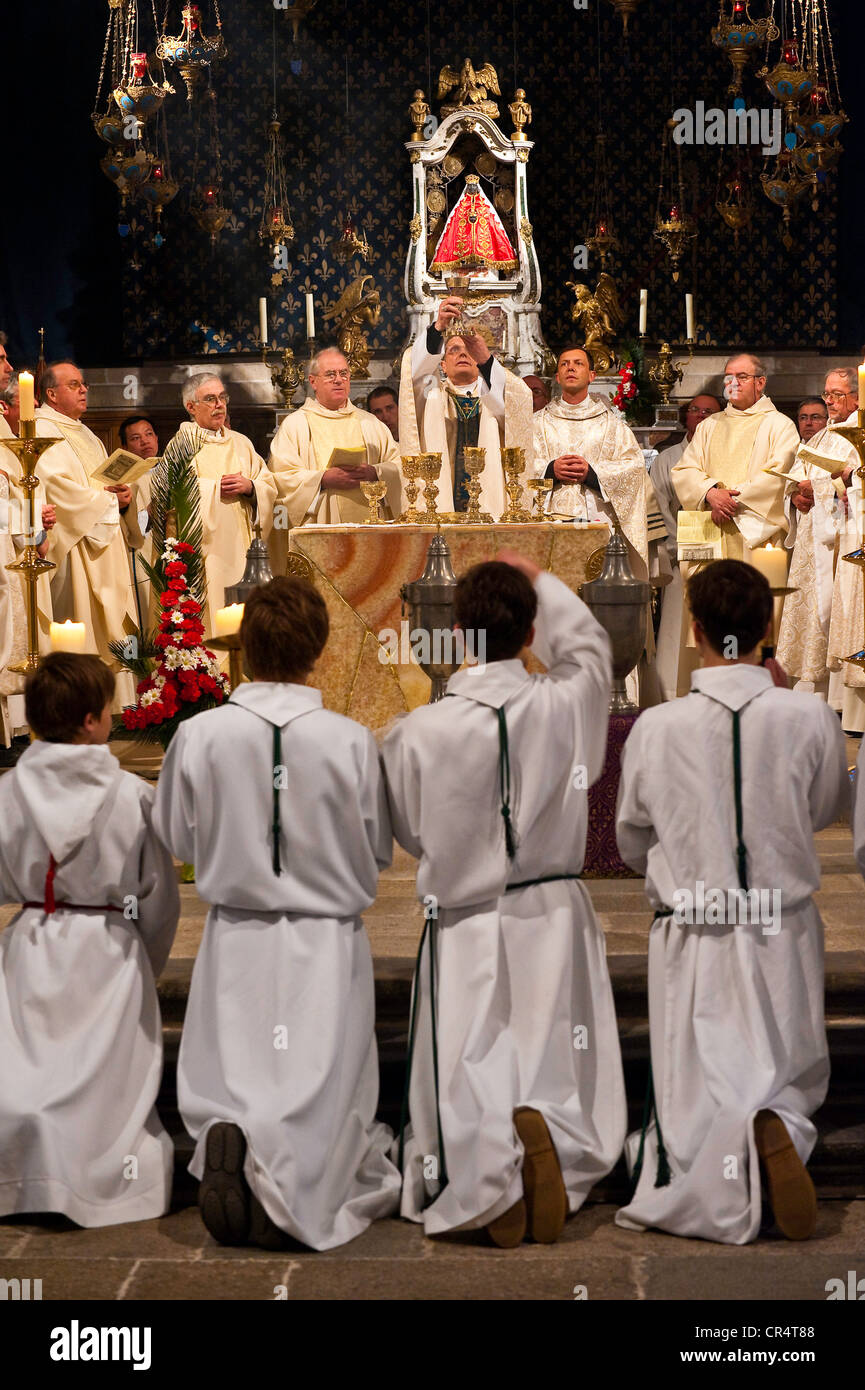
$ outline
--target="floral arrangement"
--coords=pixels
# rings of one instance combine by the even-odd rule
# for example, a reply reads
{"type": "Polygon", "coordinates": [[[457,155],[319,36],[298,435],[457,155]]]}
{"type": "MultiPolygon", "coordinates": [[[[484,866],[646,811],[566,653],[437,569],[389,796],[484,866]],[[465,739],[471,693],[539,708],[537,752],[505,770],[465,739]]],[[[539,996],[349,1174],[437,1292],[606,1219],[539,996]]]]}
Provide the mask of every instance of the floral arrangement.
{"type": "Polygon", "coordinates": [[[160,597],[161,616],[157,633],[148,640],[143,651],[136,645],[132,652],[123,642],[116,644],[117,655],[126,666],[142,676],[138,683],[135,704],[124,709],[121,716],[124,728],[145,741],[158,741],[165,750],[183,719],[224,702],[230,693],[229,679],[221,673],[217,657],[201,645],[203,630],[201,605],[192,595],[188,585],[188,559],[194,555],[194,547],[167,537],[161,559],[166,586],[160,597]]]}
{"type": "Polygon", "coordinates": [[[611,403],[613,408],[621,412],[630,424],[650,424],[654,418],[654,407],[658,397],[656,389],[648,377],[644,352],[639,343],[626,341],[622,345],[622,364],[619,376],[619,385],[611,403]]]}

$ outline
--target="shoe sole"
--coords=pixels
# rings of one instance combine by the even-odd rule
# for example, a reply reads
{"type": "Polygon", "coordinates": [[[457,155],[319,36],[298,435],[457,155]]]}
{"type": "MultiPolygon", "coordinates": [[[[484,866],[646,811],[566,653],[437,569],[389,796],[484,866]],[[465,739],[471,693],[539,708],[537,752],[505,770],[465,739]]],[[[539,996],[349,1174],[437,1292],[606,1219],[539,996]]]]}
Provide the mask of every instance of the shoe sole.
{"type": "Polygon", "coordinates": [[[523,1167],[523,1181],[528,1214],[528,1229],[533,1240],[539,1243],[554,1243],[563,1229],[568,1209],[566,1191],[557,1154],[544,1118],[538,1111],[530,1108],[520,1108],[514,1112],[514,1124],[525,1152],[523,1167]]]}
{"type": "Polygon", "coordinates": [[[754,1124],[755,1143],[765,1173],[770,1203],[777,1226],[789,1240],[803,1240],[812,1237],[816,1227],[817,1205],[813,1183],[793,1144],[792,1140],[781,1118],[772,1111],[764,1110],[757,1113],[754,1124]]]}
{"type": "Polygon", "coordinates": [[[525,1237],[527,1226],[527,1210],[524,1198],[520,1198],[515,1204],[492,1222],[487,1225],[486,1230],[493,1243],[501,1248],[513,1248],[520,1245],[525,1237]]]}
{"type": "Polygon", "coordinates": [[[226,1123],[218,1123],[211,1126],[207,1134],[204,1172],[199,1190],[199,1209],[207,1231],[222,1245],[249,1245],[250,1215],[250,1193],[243,1172],[246,1150],[246,1139],[238,1126],[226,1123]]]}

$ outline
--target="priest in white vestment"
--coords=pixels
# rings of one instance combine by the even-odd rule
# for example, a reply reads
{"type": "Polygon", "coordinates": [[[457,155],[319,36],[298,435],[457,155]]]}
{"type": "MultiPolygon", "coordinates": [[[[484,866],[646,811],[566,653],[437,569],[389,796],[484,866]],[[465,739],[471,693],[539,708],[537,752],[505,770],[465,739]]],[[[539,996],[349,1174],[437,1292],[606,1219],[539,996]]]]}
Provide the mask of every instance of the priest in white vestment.
{"type": "MultiPolygon", "coordinates": [[[[847,504],[846,517],[839,535],[828,639],[828,665],[834,681],[841,680],[835,703],[840,704],[842,728],[849,733],[858,734],[865,730],[865,671],[846,661],[846,657],[865,649],[865,628],[863,624],[863,585],[861,568],[843,560],[843,556],[862,547],[865,534],[865,501],[858,472],[860,456],[854,451],[849,455],[852,471],[845,470],[844,481],[847,487],[847,504]]],[[[831,407],[841,423],[858,425],[857,373],[855,369],[841,368],[833,373],[831,407]]],[[[839,446],[845,443],[842,436],[835,436],[839,446]]]]}
{"type": "Polygon", "coordinates": [[[693,398],[684,409],[685,434],[680,440],[659,452],[650,467],[650,476],[659,510],[667,533],[667,548],[672,570],[672,582],[663,589],[660,627],[657,640],[657,660],[658,674],[665,700],[676,698],[683,609],[683,580],[678,561],[677,532],[677,517],[681,506],[672,483],[671,473],[693,437],[698,424],[722,408],[715,395],[701,394],[693,398]]]}
{"type": "MultiPolygon", "coordinates": [[[[500,448],[517,446],[525,451],[526,477],[531,477],[532,431],[532,392],[524,382],[502,366],[479,334],[456,332],[453,327],[465,302],[456,295],[443,299],[435,321],[422,331],[402,358],[400,396],[400,450],[407,455],[428,452],[442,454],[437,507],[441,512],[465,512],[469,499],[464,460],[464,447],[485,448],[485,465],[480,477],[480,509],[498,521],[508,504],[500,448]]],[[[523,495],[522,506],[531,506],[531,495],[523,495]]]]}
{"type": "Polygon", "coordinates": [[[93,657],[54,652],[42,663],[26,700],[30,721],[38,737],[0,781],[0,903],[22,903],[0,940],[0,1213],[60,1212],[80,1226],[97,1227],[158,1217],[169,1210],[175,1149],[157,1114],[156,1101],[162,1075],[162,1029],[155,980],[166,963],[179,916],[179,897],[174,864],[151,828],[152,787],[121,768],[108,749],[113,678],[93,657]],[[96,710],[80,694],[81,662],[94,667],[87,680],[99,696],[96,710]]]}
{"type": "MultiPolygon", "coordinates": [[[[416,974],[417,1001],[403,1170],[402,1215],[423,1223],[426,1235],[485,1226],[498,1244],[517,1244],[525,1176],[529,1231],[537,1239],[555,1239],[556,1231],[533,1231],[532,1190],[519,1112],[526,1107],[542,1115],[564,1180],[560,1218],[579,1209],[592,1187],[616,1164],[624,1138],[626,1115],[618,1035],[602,932],[585,885],[579,881],[587,834],[587,790],[600,775],[605,759],[611,664],[609,639],[581,601],[559,579],[506,551],[501,557],[535,582],[537,618],[527,637],[549,674],[529,675],[518,657],[501,657],[491,647],[497,633],[478,598],[468,597],[478,614],[462,626],[486,632],[486,663],[451,676],[445,699],[399,718],[383,739],[382,754],[396,838],[418,860],[417,891],[430,919],[416,974]],[[430,959],[434,962],[435,1010],[431,1009],[430,959]]],[[[478,567],[460,581],[502,586],[495,564],[478,567]]],[[[516,611],[512,585],[507,612],[516,611]]]]}
{"type": "Polygon", "coordinates": [[[183,402],[191,418],[180,425],[180,434],[203,442],[190,462],[198,480],[206,585],[206,600],[203,615],[205,638],[216,635],[216,612],[226,606],[225,588],[241,581],[254,526],[257,522],[266,541],[271,531],[276,493],[275,480],[247,437],[227,427],[229,395],[221,378],[210,373],[192,376],[182,387],[183,402]]]}
{"type": "MultiPolygon", "coordinates": [[[[689,511],[708,510],[720,531],[719,553],[709,557],[748,560],[752,548],[782,544],[788,529],[784,510],[785,482],[764,470],[770,466],[786,472],[791,465],[800,441],[796,427],[790,418],[778,411],[765,392],[767,380],[765,365],[753,354],[741,353],[728,360],[725,370],[726,409],[703,420],[670,476],[682,509],[689,511]]],[[[690,618],[684,605],[677,688],[679,694],[687,694],[697,657],[690,630],[690,618]]],[[[684,584],[707,560],[687,560],[681,566],[684,584]]]]}
{"type": "Polygon", "coordinates": [[[48,558],[58,567],[49,574],[54,620],[84,623],[86,650],[99,655],[117,674],[115,709],[132,703],[135,685],[129,672],[121,670],[108,645],[135,631],[137,624],[132,575],[127,552],[128,541],[140,541],[130,488],[121,484],[105,486],[90,477],[107,456],[103,443],[82,421],[87,405],[87,387],[80,369],[70,361],[49,365],[41,384],[42,405],[36,410],[36,435],[59,440],[40,457],[38,469],[48,503],[56,507],[57,522],[51,536],[48,558]]]}
{"type": "MultiPolygon", "coordinates": [[[[795,681],[794,688],[819,695],[840,711],[844,693],[840,670],[830,674],[828,650],[840,537],[847,529],[846,489],[859,459],[854,446],[828,427],[802,440],[792,470],[796,480],[788,484],[786,503],[789,526],[786,545],[792,552],[787,584],[795,591],[786,596],[778,636],[777,659],[795,681]]],[[[843,423],[849,414],[848,391],[852,383],[841,369],[827,373],[825,392],[829,423],[843,423]]]]}
{"type": "MultiPolygon", "coordinates": [[[[533,415],[534,476],[552,478],[554,485],[545,505],[547,513],[574,516],[590,521],[604,521],[620,529],[626,543],[632,571],[636,579],[668,583],[671,574],[666,552],[664,527],[658,512],[642,449],[623,417],[603,400],[589,395],[589,387],[595,376],[592,354],[584,347],[568,346],[558,355],[557,376],[562,395],[533,415]]],[[[641,704],[653,704],[661,697],[654,661],[654,636],[650,607],[647,603],[645,654],[638,672],[632,672],[627,681],[628,695],[641,704]]]]}
{"type": "MultiPolygon", "coordinates": [[[[158,615],[150,613],[151,601],[151,583],[142,566],[142,561],[153,565],[153,544],[150,532],[151,521],[149,515],[151,470],[131,485],[132,500],[143,541],[140,547],[130,546],[130,553],[137,612],[141,629],[145,631],[157,621],[158,615]]],[[[122,421],[118,429],[121,447],[143,459],[156,459],[160,453],[158,436],[155,425],[147,416],[133,415],[122,421]]]]}
{"type": "Polygon", "coordinates": [[[225,1244],[278,1243],[282,1232],[319,1251],[343,1244],[398,1207],[399,1175],[387,1156],[392,1132],[375,1120],[379,1081],[375,1033],[373,966],[361,914],[376,898],[379,870],[391,863],[392,837],[375,740],[363,726],[323,708],[321,692],[305,683],[328,635],[325,604],[307,581],[282,576],[256,590],[245,606],[241,637],[254,680],[237,687],[227,704],[184,722],[171,742],[160,777],[155,814],[156,829],[176,856],[195,865],[198,892],[211,905],[194,968],[178,1063],[178,1099],[183,1121],[196,1143],[190,1171],[203,1182],[199,1201],[207,1229],[225,1244]]]}
{"type": "Polygon", "coordinates": [[[813,834],[837,820],[850,803],[844,741],[837,718],[822,701],[774,684],[773,671],[760,665],[760,643],[771,627],[772,595],[762,576],[734,561],[708,565],[694,582],[695,637],[705,665],[693,674],[690,695],[640,715],[624,747],[616,836],[623,860],[646,877],[646,893],[656,916],[649,933],[649,1004],[654,1120],[627,1140],[629,1167],[642,1160],[635,1194],[615,1218],[619,1225],[737,1244],[753,1241],[761,1227],[761,1186],[758,1156],[766,1163],[773,1214],[783,1233],[796,1240],[812,1233],[816,1207],[806,1163],[818,1135],[811,1117],[825,1099],[830,1073],[824,1018],[823,927],[813,896],[820,887],[820,865],[813,834]],[[787,1192],[772,1186],[781,1162],[790,1180],[787,1192]],[[731,635],[737,638],[739,657],[724,658],[731,635]]]}
{"type": "Polygon", "coordinates": [[[287,516],[275,527],[270,550],[275,573],[284,573],[287,553],[287,528],[310,524],[334,525],[363,523],[369,516],[369,504],[360,487],[363,482],[383,481],[388,489],[380,513],[386,519],[398,519],[401,509],[401,477],[398,444],[385,424],[370,413],[355,406],[350,399],[350,366],[344,354],[335,348],[324,348],[312,359],[308,375],[313,395],[305,400],[302,408],[285,417],[271,444],[269,466],[275,478],[280,505],[287,516]],[[334,451],[353,450],[355,455],[346,455],[331,463],[334,451]]]}

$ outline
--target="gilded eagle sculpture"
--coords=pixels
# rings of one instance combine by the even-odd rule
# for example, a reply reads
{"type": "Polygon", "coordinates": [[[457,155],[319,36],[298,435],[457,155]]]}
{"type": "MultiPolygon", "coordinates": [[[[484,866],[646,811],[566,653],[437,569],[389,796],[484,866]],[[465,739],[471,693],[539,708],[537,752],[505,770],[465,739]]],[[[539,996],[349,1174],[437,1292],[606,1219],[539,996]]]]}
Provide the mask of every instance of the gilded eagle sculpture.
{"type": "Polygon", "coordinates": [[[459,72],[449,66],[442,67],[439,75],[437,93],[439,100],[452,91],[452,98],[441,106],[441,114],[443,118],[456,111],[468,109],[496,119],[500,113],[496,103],[488,99],[488,94],[501,95],[496,69],[489,63],[475,71],[470,59],[465,59],[459,72]]]}

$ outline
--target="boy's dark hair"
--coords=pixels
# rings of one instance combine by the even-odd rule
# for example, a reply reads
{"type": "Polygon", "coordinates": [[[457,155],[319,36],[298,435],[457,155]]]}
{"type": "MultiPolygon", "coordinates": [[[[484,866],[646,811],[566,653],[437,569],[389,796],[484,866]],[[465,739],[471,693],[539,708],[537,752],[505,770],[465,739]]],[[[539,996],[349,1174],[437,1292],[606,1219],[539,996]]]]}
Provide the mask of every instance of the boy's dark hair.
{"type": "Polygon", "coordinates": [[[126,434],[129,428],[138,423],[144,422],[149,424],[158,437],[158,431],[156,426],[151,418],[143,414],[127,416],[119,425],[118,430],[121,446],[126,449],[126,434]]]}
{"type": "Polygon", "coordinates": [[[587,348],[585,344],[573,342],[567,344],[560,349],[557,355],[557,370],[560,365],[562,357],[567,353],[575,351],[581,351],[586,357],[591,372],[595,370],[594,358],[591,350],[587,348]]]}
{"type": "Polygon", "coordinates": [[[295,682],[308,675],[325,646],[329,631],[329,618],[324,600],[308,580],[294,576],[279,576],[255,590],[246,602],[240,632],[241,642],[254,678],[261,681],[295,682]]]}
{"type": "Polygon", "coordinates": [[[27,722],[42,741],[58,743],[71,742],[81,733],[87,714],[102,717],[105,706],[112,701],[115,689],[115,676],[97,655],[62,652],[53,652],[44,657],[36,670],[27,676],[25,686],[25,707],[27,722]]]}
{"type": "Polygon", "coordinates": [[[534,586],[525,574],[511,565],[498,561],[476,564],[459,579],[454,594],[454,617],[466,635],[472,634],[472,646],[476,652],[480,649],[480,633],[484,634],[486,661],[506,660],[516,657],[525,644],[537,612],[537,597],[534,586]]]}
{"type": "Polygon", "coordinates": [[[754,650],[763,638],[773,614],[773,597],[769,584],[763,575],[752,566],[736,560],[722,560],[711,563],[687,582],[687,599],[693,618],[699,622],[711,646],[718,654],[726,656],[730,637],[736,640],[735,656],[743,656],[754,650]]]}

